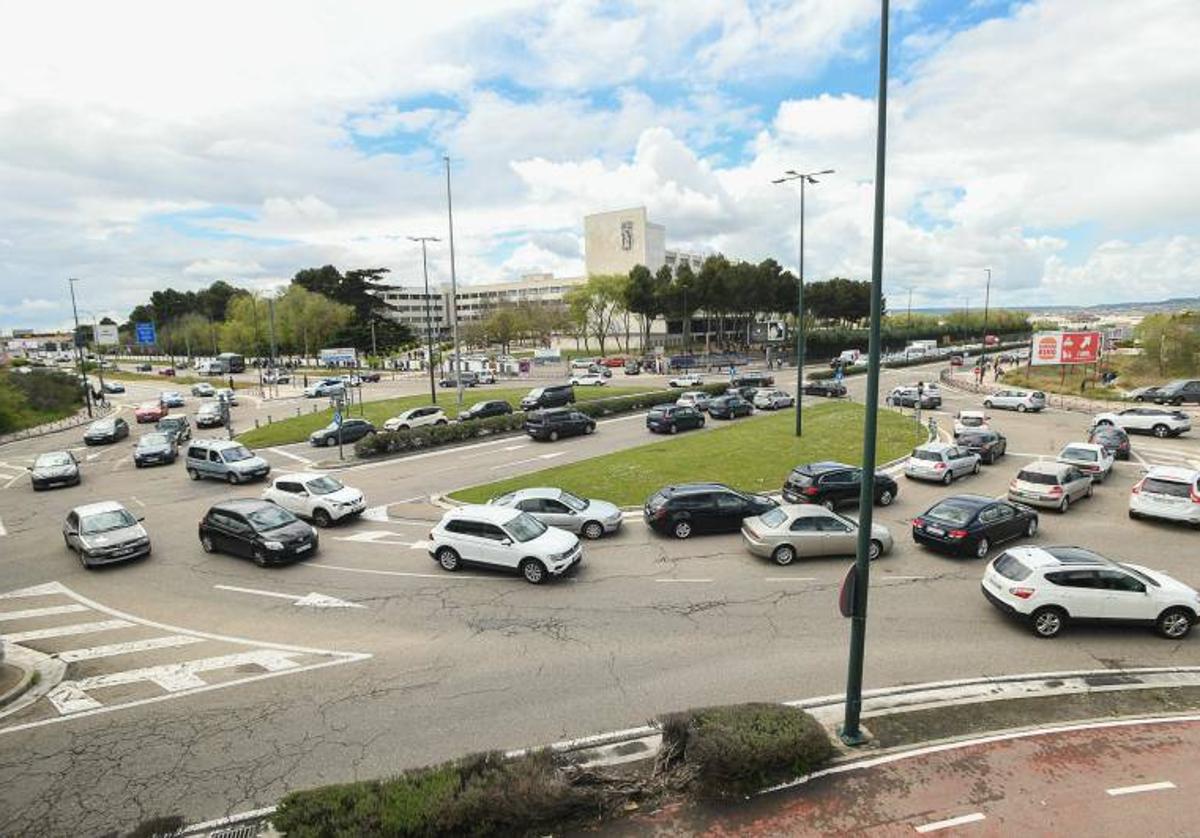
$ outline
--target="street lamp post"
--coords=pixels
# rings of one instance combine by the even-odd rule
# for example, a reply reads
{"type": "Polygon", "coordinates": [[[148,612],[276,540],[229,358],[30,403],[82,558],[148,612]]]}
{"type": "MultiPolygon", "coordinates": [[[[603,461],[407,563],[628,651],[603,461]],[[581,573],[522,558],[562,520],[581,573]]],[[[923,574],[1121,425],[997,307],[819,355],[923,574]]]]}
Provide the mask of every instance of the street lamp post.
{"type": "Polygon", "coordinates": [[[983,340],[980,361],[981,368],[983,368],[986,361],[987,351],[988,325],[990,298],[991,268],[985,268],[987,276],[985,295],[985,303],[983,325],[983,340]]]}
{"type": "Polygon", "coordinates": [[[89,418],[93,417],[91,394],[90,389],[86,383],[86,374],[84,366],[84,354],[79,339],[79,320],[74,289],[74,284],[80,280],[76,278],[68,278],[75,327],[72,340],[78,358],[80,379],[84,388],[85,402],[89,418]]]}
{"type": "Polygon", "coordinates": [[[862,461],[856,558],[853,574],[852,619],[844,721],[839,731],[841,740],[848,745],[862,745],[866,738],[861,731],[862,687],[869,580],[871,535],[873,519],[882,304],[882,272],[886,135],[889,1],[881,0],[880,56],[877,101],[877,133],[869,342],[862,461]]]}
{"type": "Polygon", "coordinates": [[[802,418],[803,372],[805,349],[805,341],[803,319],[804,259],[805,211],[805,185],[819,183],[815,176],[835,173],[832,169],[808,173],[799,173],[793,170],[788,170],[783,177],[773,180],[773,184],[780,184],[794,180],[800,180],[801,190],[799,225],[797,306],[797,325],[796,348],[797,379],[795,427],[795,436],[802,436],[802,418]]]}
{"type": "Polygon", "coordinates": [[[447,154],[444,158],[446,177],[451,281],[451,321],[454,358],[453,360],[457,395],[457,408],[461,411],[463,400],[463,388],[461,374],[461,361],[459,354],[456,277],[453,222],[450,169],[450,159],[447,154]]]}
{"type": "Polygon", "coordinates": [[[429,286],[429,280],[427,258],[427,242],[440,242],[439,238],[428,236],[413,237],[409,236],[410,241],[420,242],[422,250],[422,260],[424,280],[424,306],[425,310],[428,365],[431,399],[435,405],[437,400],[436,393],[433,356],[433,341],[429,286]]]}

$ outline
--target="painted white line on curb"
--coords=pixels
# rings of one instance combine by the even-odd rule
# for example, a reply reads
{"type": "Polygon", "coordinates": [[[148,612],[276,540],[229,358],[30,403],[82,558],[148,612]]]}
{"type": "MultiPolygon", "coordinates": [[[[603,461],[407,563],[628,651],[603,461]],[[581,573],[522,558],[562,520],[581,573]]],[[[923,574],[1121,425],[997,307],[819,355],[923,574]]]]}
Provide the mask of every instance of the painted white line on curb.
{"type": "Polygon", "coordinates": [[[84,605],[72,604],[73,605],[52,606],[8,612],[0,612],[0,622],[71,613],[83,612],[88,610],[84,605]]]}
{"type": "Polygon", "coordinates": [[[934,822],[915,827],[917,833],[924,834],[940,830],[985,820],[985,814],[978,812],[970,814],[934,822]]]}
{"type": "Polygon", "coordinates": [[[302,463],[305,465],[310,466],[313,464],[313,460],[302,456],[291,453],[278,447],[268,447],[267,450],[280,455],[302,463]]]}
{"type": "Polygon", "coordinates": [[[1176,789],[1175,783],[1168,781],[1159,782],[1107,789],[1106,792],[1109,796],[1119,796],[1154,791],[1176,789]]]}

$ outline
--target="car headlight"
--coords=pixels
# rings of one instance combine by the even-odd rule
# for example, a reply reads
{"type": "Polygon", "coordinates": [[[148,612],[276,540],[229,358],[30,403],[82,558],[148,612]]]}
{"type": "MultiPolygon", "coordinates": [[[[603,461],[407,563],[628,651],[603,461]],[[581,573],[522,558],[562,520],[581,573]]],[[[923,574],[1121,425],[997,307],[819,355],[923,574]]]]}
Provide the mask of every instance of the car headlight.
{"type": "Polygon", "coordinates": [[[285,547],[281,542],[277,541],[266,541],[263,545],[266,549],[273,550],[281,550],[285,547]]]}

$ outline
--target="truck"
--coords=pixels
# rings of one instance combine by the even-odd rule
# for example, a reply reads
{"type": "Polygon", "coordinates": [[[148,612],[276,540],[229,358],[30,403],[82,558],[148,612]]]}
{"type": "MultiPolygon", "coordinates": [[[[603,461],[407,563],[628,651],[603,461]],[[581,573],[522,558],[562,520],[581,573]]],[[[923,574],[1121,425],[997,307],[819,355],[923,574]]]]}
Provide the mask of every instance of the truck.
{"type": "Polygon", "coordinates": [[[830,366],[833,370],[841,367],[850,367],[860,362],[862,355],[859,349],[850,349],[843,351],[835,358],[831,361],[830,366]]]}
{"type": "Polygon", "coordinates": [[[917,357],[923,357],[927,355],[935,355],[937,351],[938,345],[936,340],[916,340],[909,342],[905,350],[905,356],[910,358],[917,357]]]}

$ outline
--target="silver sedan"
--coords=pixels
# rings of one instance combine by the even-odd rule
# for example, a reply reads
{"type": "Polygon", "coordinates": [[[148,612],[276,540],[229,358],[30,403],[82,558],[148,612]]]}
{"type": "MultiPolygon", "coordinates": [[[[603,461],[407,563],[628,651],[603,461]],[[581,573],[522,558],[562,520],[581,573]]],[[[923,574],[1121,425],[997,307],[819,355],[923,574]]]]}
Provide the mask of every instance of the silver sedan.
{"type": "Polygon", "coordinates": [[[492,499],[489,504],[516,508],[528,513],[544,524],[579,534],[588,539],[595,539],[618,532],[623,522],[622,509],[606,501],[581,498],[559,488],[540,487],[519,490],[492,499]]]}
{"type": "MultiPolygon", "coordinates": [[[[744,543],[752,554],[773,560],[781,566],[789,565],[798,557],[855,555],[859,528],[857,521],[820,506],[805,504],[783,505],[769,510],[761,515],[745,519],[741,531],[744,543]]],[[[893,539],[886,527],[873,523],[868,557],[873,560],[891,551],[893,539]]]]}

